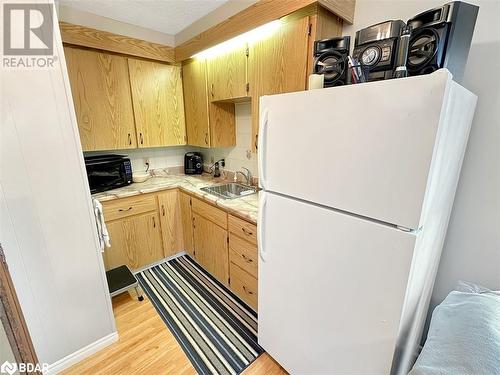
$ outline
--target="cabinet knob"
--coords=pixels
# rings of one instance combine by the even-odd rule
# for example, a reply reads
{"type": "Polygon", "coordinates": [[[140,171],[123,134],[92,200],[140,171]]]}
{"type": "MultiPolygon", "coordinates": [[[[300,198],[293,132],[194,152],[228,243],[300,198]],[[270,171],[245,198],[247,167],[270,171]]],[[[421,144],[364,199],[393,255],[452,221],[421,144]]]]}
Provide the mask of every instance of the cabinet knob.
{"type": "Polygon", "coordinates": [[[143,135],[141,131],[140,136],[140,142],[142,146],[143,143],[143,135]]]}
{"type": "Polygon", "coordinates": [[[242,228],[242,231],[247,235],[253,235],[253,232],[249,231],[244,228],[242,228]]]}
{"type": "Polygon", "coordinates": [[[250,295],[251,295],[255,294],[251,291],[249,290],[247,290],[246,286],[243,286],[244,291],[250,295]]]}
{"type": "Polygon", "coordinates": [[[162,216],[165,216],[165,208],[163,204],[162,207],[162,216]]]}
{"type": "Polygon", "coordinates": [[[153,228],[156,228],[156,224],[155,217],[152,218],[153,224],[153,228]]]}
{"type": "Polygon", "coordinates": [[[246,256],[247,255],[242,254],[243,259],[248,263],[252,263],[254,261],[246,256]]]}
{"type": "Polygon", "coordinates": [[[205,133],[205,144],[208,145],[208,133],[205,133]]]}
{"type": "Polygon", "coordinates": [[[121,212],[124,212],[129,211],[133,209],[133,207],[130,207],[126,209],[120,209],[117,211],[121,212]]]}
{"type": "Polygon", "coordinates": [[[128,144],[131,145],[132,145],[131,135],[132,134],[128,133],[128,144]]]}

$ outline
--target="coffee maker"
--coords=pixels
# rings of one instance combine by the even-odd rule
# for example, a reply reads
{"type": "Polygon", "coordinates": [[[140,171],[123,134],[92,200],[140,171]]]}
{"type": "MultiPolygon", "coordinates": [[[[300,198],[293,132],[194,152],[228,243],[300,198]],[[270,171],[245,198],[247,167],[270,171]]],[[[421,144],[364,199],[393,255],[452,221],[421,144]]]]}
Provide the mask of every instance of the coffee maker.
{"type": "Polygon", "coordinates": [[[198,174],[202,174],[203,172],[203,158],[201,154],[197,152],[189,152],[185,154],[184,159],[184,173],[187,175],[198,174]]]}

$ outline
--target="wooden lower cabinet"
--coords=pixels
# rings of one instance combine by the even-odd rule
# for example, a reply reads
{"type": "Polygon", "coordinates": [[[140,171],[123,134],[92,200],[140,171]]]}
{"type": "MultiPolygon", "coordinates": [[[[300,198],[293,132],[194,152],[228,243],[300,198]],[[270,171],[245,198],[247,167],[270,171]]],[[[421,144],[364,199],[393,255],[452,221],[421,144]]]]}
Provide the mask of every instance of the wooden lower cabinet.
{"type": "Polygon", "coordinates": [[[161,224],[161,228],[164,250],[164,256],[168,257],[176,254],[183,250],[183,232],[181,212],[179,196],[179,190],[175,189],[173,190],[167,190],[157,195],[159,212],[161,224]]]}
{"type": "Polygon", "coordinates": [[[131,216],[106,223],[111,241],[111,248],[106,248],[104,252],[104,261],[106,270],[108,270],[126,264],[133,270],[143,267],[156,261],[164,258],[162,243],[159,214],[156,211],[147,213],[131,216]]]}
{"type": "Polygon", "coordinates": [[[230,288],[244,301],[257,311],[258,303],[258,251],[256,241],[257,226],[233,216],[229,215],[228,224],[229,222],[229,262],[230,288]]]}
{"type": "Polygon", "coordinates": [[[257,298],[258,256],[256,240],[257,226],[232,215],[221,209],[177,189],[173,189],[160,192],[113,200],[103,203],[106,222],[112,246],[105,249],[103,256],[106,270],[127,264],[131,270],[135,270],[145,267],[184,250],[207,271],[222,283],[227,286],[251,307],[257,310],[257,298]]]}
{"type": "Polygon", "coordinates": [[[195,253],[193,235],[193,218],[191,210],[191,196],[180,191],[179,196],[183,236],[184,250],[193,258],[195,258],[195,253]]]}
{"type": "Polygon", "coordinates": [[[257,310],[258,306],[258,282],[256,278],[233,263],[231,261],[230,266],[230,286],[233,291],[244,301],[248,304],[254,309],[257,310]]]}
{"type": "Polygon", "coordinates": [[[228,235],[227,230],[221,227],[202,216],[193,212],[194,242],[194,246],[196,254],[195,258],[200,265],[225,285],[229,285],[228,254],[228,235]]]}

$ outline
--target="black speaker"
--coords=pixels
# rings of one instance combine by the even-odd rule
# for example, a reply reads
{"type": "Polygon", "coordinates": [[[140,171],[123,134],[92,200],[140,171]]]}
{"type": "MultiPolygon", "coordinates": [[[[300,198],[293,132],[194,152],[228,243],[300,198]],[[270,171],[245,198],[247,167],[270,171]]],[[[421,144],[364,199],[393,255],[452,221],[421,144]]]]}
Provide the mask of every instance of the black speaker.
{"type": "Polygon", "coordinates": [[[460,1],[455,1],[424,12],[407,21],[407,25],[412,28],[407,61],[407,69],[410,76],[426,74],[441,68],[447,68],[453,75],[455,81],[461,82],[464,73],[479,7],[460,1]]]}
{"type": "Polygon", "coordinates": [[[348,70],[348,57],[350,45],[350,37],[348,36],[335,38],[320,40],[314,42],[314,58],[315,56],[313,71],[316,74],[320,74],[324,75],[324,87],[332,87],[347,84],[348,70]]]}
{"type": "Polygon", "coordinates": [[[353,54],[353,58],[358,61],[368,82],[393,78],[393,73],[396,67],[396,59],[401,32],[406,24],[401,20],[389,20],[367,27],[356,32],[353,54]]]}

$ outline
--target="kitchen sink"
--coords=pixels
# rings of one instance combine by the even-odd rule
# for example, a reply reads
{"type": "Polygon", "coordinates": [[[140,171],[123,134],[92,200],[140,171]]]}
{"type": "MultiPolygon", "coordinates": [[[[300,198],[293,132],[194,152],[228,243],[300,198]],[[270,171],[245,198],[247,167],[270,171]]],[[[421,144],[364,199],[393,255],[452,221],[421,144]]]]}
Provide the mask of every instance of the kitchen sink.
{"type": "Polygon", "coordinates": [[[237,183],[230,183],[226,184],[201,188],[201,190],[208,193],[223,199],[231,199],[238,198],[250,195],[255,193],[259,190],[254,187],[237,183]]]}

